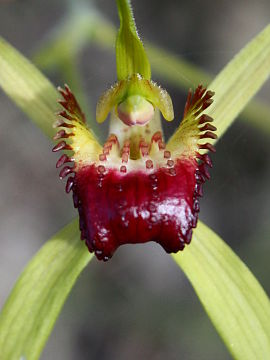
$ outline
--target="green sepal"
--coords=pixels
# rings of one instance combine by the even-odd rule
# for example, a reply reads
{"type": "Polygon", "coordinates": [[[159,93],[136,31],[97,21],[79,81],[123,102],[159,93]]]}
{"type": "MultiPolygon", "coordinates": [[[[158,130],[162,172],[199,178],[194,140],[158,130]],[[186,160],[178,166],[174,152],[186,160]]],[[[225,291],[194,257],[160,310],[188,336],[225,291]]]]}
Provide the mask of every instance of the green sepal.
{"type": "Polygon", "coordinates": [[[142,43],[138,35],[134,18],[131,6],[130,1],[126,0],[117,0],[117,4],[120,21],[120,27],[116,39],[116,58],[117,76],[118,80],[126,79],[133,74],[138,73],[146,79],[151,80],[151,70],[149,61],[142,43]]]}

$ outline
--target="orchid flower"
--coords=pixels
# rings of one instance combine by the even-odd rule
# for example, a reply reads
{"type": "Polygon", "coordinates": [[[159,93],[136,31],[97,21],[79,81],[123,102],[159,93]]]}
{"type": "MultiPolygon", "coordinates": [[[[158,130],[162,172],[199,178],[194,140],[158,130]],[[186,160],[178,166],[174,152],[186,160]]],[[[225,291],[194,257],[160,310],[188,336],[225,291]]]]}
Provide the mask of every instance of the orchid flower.
{"type": "Polygon", "coordinates": [[[87,127],[85,117],[75,97],[68,86],[59,90],[63,98],[60,102],[64,109],[59,114],[60,118],[55,125],[60,129],[53,139],[60,140],[52,151],[72,151],[72,155],[63,154],[57,162],[57,169],[67,163],[73,162],[73,166],[64,166],[60,172],[60,179],[72,174],[67,180],[66,191],[73,191],[74,206],[79,210],[81,239],[85,239],[89,252],[95,252],[98,259],[107,260],[111,257],[119,245],[130,243],[144,243],[152,240],[158,242],[168,253],[181,251],[191,241],[192,229],[196,227],[199,209],[199,198],[202,194],[202,184],[210,177],[208,169],[213,164],[205,150],[215,151],[213,146],[206,139],[216,139],[215,127],[210,123],[214,120],[203,112],[212,104],[213,93],[199,84],[193,95],[189,92],[182,121],[166,145],[162,132],[160,112],[167,121],[173,120],[174,114],[171,98],[167,92],[150,79],[151,75],[150,66],[142,44],[137,34],[135,23],[128,2],[118,2],[121,23],[116,44],[116,54],[118,82],[103,94],[98,101],[96,112],[96,119],[98,123],[104,122],[110,112],[110,123],[109,136],[103,146],[99,143],[91,129],[87,127]]]}

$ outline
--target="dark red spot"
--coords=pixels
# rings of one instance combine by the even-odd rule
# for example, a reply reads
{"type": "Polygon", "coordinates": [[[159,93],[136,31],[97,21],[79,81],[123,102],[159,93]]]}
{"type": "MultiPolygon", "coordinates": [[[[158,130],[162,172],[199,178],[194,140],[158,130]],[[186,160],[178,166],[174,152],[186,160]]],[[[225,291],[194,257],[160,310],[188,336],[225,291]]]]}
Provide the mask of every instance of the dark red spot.
{"type": "Polygon", "coordinates": [[[171,157],[171,155],[170,151],[166,150],[164,152],[164,158],[168,158],[167,159],[171,157]]]}

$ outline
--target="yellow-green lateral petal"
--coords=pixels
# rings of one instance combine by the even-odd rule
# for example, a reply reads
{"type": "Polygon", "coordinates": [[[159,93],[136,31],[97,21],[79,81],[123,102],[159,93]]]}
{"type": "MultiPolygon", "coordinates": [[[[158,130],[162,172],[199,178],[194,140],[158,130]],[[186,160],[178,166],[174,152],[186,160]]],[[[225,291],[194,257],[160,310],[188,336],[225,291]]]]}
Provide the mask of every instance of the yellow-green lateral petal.
{"type": "MultiPolygon", "coordinates": [[[[95,162],[98,158],[99,153],[102,151],[102,147],[99,143],[91,129],[87,127],[85,117],[74,95],[66,84],[64,89],[59,88],[59,91],[64,99],[59,101],[65,110],[59,113],[61,117],[59,121],[56,124],[60,131],[56,134],[55,139],[62,141],[59,143],[66,141],[68,145],[67,147],[72,147],[69,150],[73,151],[72,159],[76,165],[83,165],[95,162]]],[[[62,149],[65,150],[66,146],[62,149]]]]}
{"type": "Polygon", "coordinates": [[[153,103],[154,106],[158,108],[161,112],[164,118],[168,121],[172,121],[174,118],[174,111],[170,95],[168,93],[165,89],[162,88],[154,82],[150,80],[147,84],[145,81],[144,88],[144,92],[146,99],[153,103]]]}
{"type": "Polygon", "coordinates": [[[100,123],[104,122],[113,107],[124,100],[124,97],[127,91],[127,84],[125,81],[121,81],[119,82],[118,82],[112,86],[101,95],[98,101],[96,109],[96,120],[99,124],[100,123]]]}
{"type": "Polygon", "coordinates": [[[194,157],[197,152],[208,150],[215,151],[208,142],[210,140],[218,138],[212,131],[216,131],[216,127],[210,123],[214,120],[202,112],[212,104],[213,100],[212,98],[214,94],[212,91],[208,90],[201,85],[199,85],[194,92],[194,93],[190,90],[187,97],[183,118],[179,126],[167,143],[167,149],[173,153],[175,157],[180,158],[182,155],[194,157]]]}
{"type": "Polygon", "coordinates": [[[120,28],[117,35],[116,42],[116,58],[117,74],[118,80],[126,79],[133,74],[138,73],[146,79],[150,80],[151,76],[151,70],[149,61],[142,43],[138,35],[132,10],[131,6],[130,1],[126,0],[117,0],[118,11],[120,20],[120,28]]]}

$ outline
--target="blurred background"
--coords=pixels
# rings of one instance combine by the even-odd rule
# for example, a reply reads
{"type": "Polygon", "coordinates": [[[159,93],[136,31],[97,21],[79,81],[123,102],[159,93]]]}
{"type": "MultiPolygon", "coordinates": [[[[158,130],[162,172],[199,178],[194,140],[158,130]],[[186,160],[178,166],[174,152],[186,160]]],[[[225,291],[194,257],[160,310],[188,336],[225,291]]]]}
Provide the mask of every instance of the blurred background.
{"type": "MultiPolygon", "coordinates": [[[[106,265],[94,259],[80,277],[66,303],[43,353],[41,359],[77,360],[90,359],[109,360],[136,359],[173,360],[218,359],[223,360],[231,358],[204,311],[188,281],[170,257],[156,244],[121,247],[106,265]]],[[[176,114],[181,118],[186,96],[186,88],[209,82],[209,74],[215,75],[244,45],[268,24],[270,16],[269,0],[253,1],[249,0],[221,1],[133,0],[133,8],[139,32],[145,42],[163,49],[157,50],[150,47],[154,79],[169,91],[172,97],[176,114]],[[188,62],[178,67],[171,61],[170,54],[181,63],[182,59],[188,62]],[[199,68],[189,69],[187,63],[199,68]]],[[[116,79],[115,60],[112,46],[113,26],[119,26],[115,2],[107,0],[85,1],[48,0],[44,1],[24,0],[16,1],[0,0],[0,34],[41,68],[55,85],[70,84],[82,102],[90,120],[94,118],[96,99],[116,79]]],[[[46,240],[76,216],[70,196],[66,195],[55,168],[56,157],[51,153],[51,143],[4,94],[0,91],[0,160],[1,164],[0,181],[0,304],[1,308],[16,279],[25,265],[46,240]]],[[[205,185],[205,195],[202,200],[200,218],[216,231],[245,262],[269,294],[270,290],[269,262],[270,204],[269,180],[270,174],[270,109],[270,85],[268,81],[256,98],[264,104],[264,111],[242,115],[217,144],[217,152],[212,158],[214,162],[211,181],[205,185]]],[[[177,125],[175,120],[166,130],[167,138],[177,125]]],[[[106,134],[106,123],[99,135],[104,138],[106,134]]]]}

